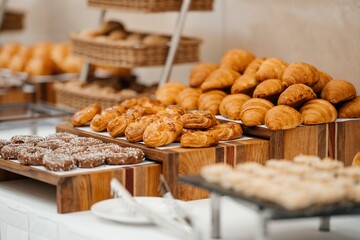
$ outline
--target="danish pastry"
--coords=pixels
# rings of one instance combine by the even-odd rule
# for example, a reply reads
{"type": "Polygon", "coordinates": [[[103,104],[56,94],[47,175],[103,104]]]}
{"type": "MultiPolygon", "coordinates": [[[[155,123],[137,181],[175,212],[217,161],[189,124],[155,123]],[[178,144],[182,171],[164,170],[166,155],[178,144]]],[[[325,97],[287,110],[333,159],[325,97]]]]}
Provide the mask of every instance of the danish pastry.
{"type": "Polygon", "coordinates": [[[355,98],[356,94],[356,90],[353,84],[345,80],[333,80],[328,82],[323,89],[321,93],[321,97],[326,100],[333,104],[335,104],[348,100],[355,98]]]}
{"type": "Polygon", "coordinates": [[[266,59],[267,58],[257,58],[255,59],[251,62],[250,63],[247,67],[244,72],[244,75],[253,75],[255,78],[255,75],[260,66],[266,59]]]}
{"type": "Polygon", "coordinates": [[[183,115],[187,112],[186,109],[180,106],[174,105],[166,107],[164,110],[157,112],[156,115],[160,117],[162,116],[175,115],[179,115],[179,116],[183,115]]]}
{"type": "Polygon", "coordinates": [[[338,117],[341,118],[360,118],[360,96],[358,96],[353,99],[349,101],[344,103],[338,110],[338,117]]]}
{"type": "Polygon", "coordinates": [[[126,127],[125,131],[125,135],[126,139],[130,142],[137,142],[142,141],[144,132],[147,127],[152,123],[158,120],[160,118],[156,115],[146,115],[148,116],[144,116],[134,122],[132,122],[126,127]]]}
{"type": "Polygon", "coordinates": [[[200,88],[204,91],[206,91],[218,89],[222,89],[227,88],[232,86],[236,79],[240,77],[239,73],[231,69],[219,68],[211,73],[205,80],[201,85],[200,88]]]}
{"type": "Polygon", "coordinates": [[[282,93],[280,95],[278,99],[278,105],[286,105],[290,106],[294,108],[298,107],[304,103],[308,101],[316,98],[316,95],[313,90],[309,87],[303,84],[294,84],[289,87],[282,93]]]}
{"type": "Polygon", "coordinates": [[[217,144],[218,140],[216,136],[212,133],[210,132],[196,131],[194,132],[189,132],[182,135],[180,141],[181,147],[187,147],[198,148],[209,147],[217,144]]]}
{"type": "Polygon", "coordinates": [[[279,79],[281,80],[285,71],[288,66],[288,64],[280,59],[276,58],[268,58],[264,61],[263,61],[255,75],[256,79],[259,81],[264,81],[268,79],[279,79]]]}
{"type": "Polygon", "coordinates": [[[187,110],[193,110],[198,109],[198,100],[202,92],[201,89],[190,88],[186,88],[179,93],[176,98],[176,104],[186,109],[187,110]]]}
{"type": "Polygon", "coordinates": [[[175,101],[176,97],[178,94],[179,93],[186,88],[182,83],[174,82],[169,82],[162,86],[157,89],[155,93],[155,98],[165,105],[170,105],[175,104],[175,101]]]}
{"type": "Polygon", "coordinates": [[[222,91],[218,90],[213,90],[208,92],[207,92],[200,95],[198,102],[198,106],[199,110],[204,111],[208,111],[213,114],[215,115],[219,113],[219,106],[221,102],[226,95],[226,93],[222,91]]]}
{"type": "Polygon", "coordinates": [[[220,67],[223,68],[228,68],[232,69],[237,72],[243,73],[248,65],[255,59],[254,55],[251,53],[245,50],[239,49],[231,49],[225,53],[221,60],[220,67]]]}
{"type": "Polygon", "coordinates": [[[285,105],[280,105],[272,108],[266,112],[265,117],[265,123],[267,127],[271,130],[279,130],[295,128],[296,127],[302,123],[302,117],[300,113],[293,108],[285,105]]]}
{"type": "Polygon", "coordinates": [[[231,94],[233,95],[228,95],[224,98],[223,99],[220,104],[219,109],[220,114],[225,117],[231,119],[236,120],[240,119],[240,111],[242,106],[246,101],[250,99],[250,97],[244,94],[231,94]]]}
{"type": "Polygon", "coordinates": [[[300,112],[302,115],[304,125],[305,124],[318,124],[334,122],[336,120],[337,116],[337,112],[334,106],[329,102],[323,99],[315,99],[307,102],[301,107],[300,112]]]}
{"type": "Polygon", "coordinates": [[[255,78],[255,75],[251,74],[244,74],[235,80],[235,81],[231,88],[231,94],[243,93],[244,94],[251,94],[259,83],[255,78]]]}
{"type": "Polygon", "coordinates": [[[214,115],[208,112],[200,111],[191,113],[184,114],[181,118],[183,123],[183,127],[187,129],[207,129],[212,127],[217,124],[217,121],[214,115]]]}
{"type": "Polygon", "coordinates": [[[108,123],[107,127],[107,131],[112,137],[116,137],[120,136],[124,134],[126,129],[130,123],[134,122],[136,119],[136,115],[132,114],[122,114],[122,115],[113,119],[108,123]]]}
{"type": "Polygon", "coordinates": [[[218,68],[219,67],[215,64],[209,63],[201,63],[192,68],[192,69],[190,73],[189,80],[189,85],[192,87],[196,88],[201,86],[201,85],[210,74],[218,68]]]}
{"type": "Polygon", "coordinates": [[[219,141],[221,140],[223,141],[235,139],[241,137],[243,133],[241,126],[239,123],[231,122],[227,122],[215,126],[209,129],[208,132],[213,133],[213,134],[219,141]]]}
{"type": "Polygon", "coordinates": [[[72,124],[74,127],[78,127],[83,125],[87,123],[92,120],[95,115],[100,113],[101,111],[101,107],[99,104],[95,103],[75,113],[72,118],[72,124]]]}
{"type": "Polygon", "coordinates": [[[328,74],[322,71],[318,71],[319,73],[319,79],[312,87],[314,91],[316,94],[320,94],[322,90],[327,83],[332,80],[332,77],[328,74]]]}
{"type": "Polygon", "coordinates": [[[119,111],[119,108],[113,107],[103,110],[100,114],[95,115],[93,119],[91,120],[90,125],[91,129],[97,132],[100,132],[106,129],[109,122],[115,118],[120,116],[120,115],[124,113],[119,111]]]}
{"type": "Polygon", "coordinates": [[[318,70],[313,66],[309,64],[298,62],[289,65],[285,71],[283,75],[282,81],[284,86],[287,87],[293,84],[301,83],[309,86],[312,85],[317,82],[320,78],[320,76],[318,70]]]}
{"type": "Polygon", "coordinates": [[[279,96],[284,90],[284,88],[282,84],[282,81],[278,79],[269,79],[260,83],[255,89],[253,95],[254,98],[261,98],[266,99],[270,101],[277,101],[277,100],[279,96]]]}
{"type": "Polygon", "coordinates": [[[254,126],[264,124],[264,120],[266,112],[274,106],[270,101],[264,99],[258,98],[252,98],[244,103],[241,108],[240,113],[240,118],[245,126],[254,126]]]}

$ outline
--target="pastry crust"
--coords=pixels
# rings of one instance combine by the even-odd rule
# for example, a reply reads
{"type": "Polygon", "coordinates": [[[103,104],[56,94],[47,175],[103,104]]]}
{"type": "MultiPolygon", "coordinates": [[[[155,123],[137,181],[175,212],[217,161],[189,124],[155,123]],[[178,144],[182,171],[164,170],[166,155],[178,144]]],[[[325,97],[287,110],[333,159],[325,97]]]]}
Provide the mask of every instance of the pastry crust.
{"type": "Polygon", "coordinates": [[[292,63],[288,66],[283,75],[282,81],[284,86],[287,87],[294,84],[301,83],[309,86],[315,84],[320,79],[320,75],[317,69],[313,66],[312,65],[300,62],[295,62],[297,63],[292,63]]]}
{"type": "Polygon", "coordinates": [[[144,116],[134,122],[132,122],[126,127],[125,131],[125,135],[126,139],[130,142],[138,142],[143,140],[143,135],[146,128],[152,123],[158,120],[160,118],[156,115],[146,115],[148,116],[144,116]]]}
{"type": "Polygon", "coordinates": [[[198,100],[202,92],[201,89],[190,88],[186,88],[179,93],[176,98],[176,104],[182,107],[187,110],[193,110],[198,109],[198,100]]]}
{"type": "Polygon", "coordinates": [[[267,58],[257,58],[250,62],[250,63],[247,67],[244,72],[244,75],[250,75],[255,76],[256,73],[260,66],[266,59],[267,58]]]}
{"type": "Polygon", "coordinates": [[[272,108],[266,112],[265,117],[265,123],[267,127],[271,130],[279,130],[295,128],[296,127],[302,123],[302,117],[300,113],[293,108],[290,107],[285,105],[280,105],[272,108]]]}
{"type": "Polygon", "coordinates": [[[219,67],[215,64],[211,63],[201,63],[192,68],[192,69],[190,73],[189,80],[189,85],[192,87],[197,88],[201,86],[201,85],[210,74],[218,68],[219,67]]]}
{"type": "Polygon", "coordinates": [[[326,84],[321,93],[321,97],[326,100],[333,104],[335,104],[348,100],[355,98],[356,94],[356,90],[353,84],[345,80],[333,80],[326,84]]]}
{"type": "Polygon", "coordinates": [[[239,49],[231,49],[226,52],[223,56],[221,60],[220,67],[223,68],[229,68],[241,73],[243,73],[248,65],[255,59],[255,56],[251,53],[245,50],[239,49]]]}
{"type": "Polygon", "coordinates": [[[224,97],[227,95],[225,92],[218,90],[213,90],[208,92],[207,92],[200,95],[198,102],[198,107],[200,111],[208,111],[213,114],[216,115],[219,113],[219,106],[224,97]]]}
{"type": "Polygon", "coordinates": [[[228,123],[223,123],[215,126],[209,129],[208,132],[213,133],[213,134],[219,141],[221,140],[223,141],[235,139],[241,137],[243,133],[241,126],[239,123],[231,122],[226,122],[228,123]]]}
{"type": "Polygon", "coordinates": [[[120,116],[115,118],[109,122],[107,127],[107,131],[112,137],[116,137],[121,136],[125,133],[125,131],[128,125],[136,120],[136,116],[132,114],[123,114],[120,116]]]}
{"type": "Polygon", "coordinates": [[[236,120],[240,119],[240,113],[242,105],[248,100],[250,99],[250,97],[244,94],[233,94],[225,97],[221,102],[219,108],[220,114],[225,117],[231,119],[236,120]]]}
{"type": "Polygon", "coordinates": [[[255,76],[258,81],[264,81],[268,79],[279,79],[281,80],[286,69],[288,65],[288,64],[280,59],[276,58],[267,58],[260,66],[255,76]]]}
{"type": "Polygon", "coordinates": [[[319,75],[319,79],[312,87],[315,93],[317,94],[321,94],[322,90],[327,83],[332,80],[332,77],[328,74],[322,71],[319,71],[318,69],[319,75]]]}
{"type": "Polygon", "coordinates": [[[240,77],[239,73],[231,69],[219,68],[211,73],[205,80],[201,85],[200,88],[204,91],[206,91],[218,89],[222,89],[227,88],[232,86],[236,79],[240,77]]]}
{"type": "Polygon", "coordinates": [[[355,98],[349,101],[344,103],[338,110],[338,117],[341,118],[360,118],[360,96],[356,96],[355,98]]]}
{"type": "Polygon", "coordinates": [[[162,86],[157,89],[155,93],[155,98],[165,105],[170,105],[175,104],[175,100],[177,95],[183,90],[187,87],[181,83],[175,82],[169,82],[162,86]]]}
{"type": "Polygon", "coordinates": [[[196,148],[209,147],[217,144],[218,142],[217,136],[216,138],[213,133],[200,131],[196,131],[194,132],[189,132],[182,135],[180,141],[181,147],[189,147],[196,148]]]}
{"type": "Polygon", "coordinates": [[[240,118],[245,126],[254,126],[264,124],[264,120],[266,112],[274,106],[270,101],[264,99],[258,98],[252,98],[244,103],[241,108],[240,114],[240,118]]]}
{"type": "Polygon", "coordinates": [[[91,120],[90,125],[91,129],[95,131],[100,132],[106,129],[110,121],[124,113],[119,111],[120,109],[116,107],[112,107],[104,110],[99,114],[95,115],[93,119],[91,120]]]}
{"type": "Polygon", "coordinates": [[[359,167],[360,165],[360,151],[358,152],[357,152],[353,159],[352,164],[353,168],[354,166],[359,167]]]}
{"type": "Polygon", "coordinates": [[[231,88],[231,94],[243,93],[244,94],[251,94],[259,83],[255,78],[255,75],[253,74],[244,74],[235,80],[235,81],[231,88]]]}
{"type": "Polygon", "coordinates": [[[261,98],[266,99],[270,101],[274,101],[276,102],[279,96],[284,90],[284,88],[282,84],[282,81],[278,79],[269,79],[260,83],[255,89],[253,95],[254,98],[261,98]]]}
{"type": "Polygon", "coordinates": [[[308,101],[316,98],[316,95],[313,90],[309,87],[303,84],[294,84],[289,87],[282,93],[280,95],[278,99],[278,105],[287,105],[296,108],[308,101]]]}
{"type": "Polygon", "coordinates": [[[306,103],[301,107],[300,112],[302,115],[304,125],[305,124],[318,124],[334,122],[336,120],[337,116],[337,112],[334,106],[329,102],[323,99],[313,99],[315,100],[311,100],[306,103]]]}
{"type": "Polygon", "coordinates": [[[92,120],[95,115],[100,113],[101,112],[101,108],[100,104],[95,103],[75,113],[72,118],[72,124],[74,127],[78,127],[83,125],[87,123],[92,120]]]}
{"type": "Polygon", "coordinates": [[[183,123],[183,127],[187,129],[207,129],[212,127],[216,125],[217,121],[214,115],[208,112],[203,111],[200,111],[191,113],[184,114],[181,118],[183,123]]]}

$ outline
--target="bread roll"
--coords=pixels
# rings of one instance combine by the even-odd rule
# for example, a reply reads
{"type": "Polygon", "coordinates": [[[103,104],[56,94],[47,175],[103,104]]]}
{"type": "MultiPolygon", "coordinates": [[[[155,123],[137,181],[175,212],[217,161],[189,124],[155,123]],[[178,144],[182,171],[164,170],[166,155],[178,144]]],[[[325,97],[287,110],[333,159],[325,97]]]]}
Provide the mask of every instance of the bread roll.
{"type": "Polygon", "coordinates": [[[286,87],[290,86],[290,85],[299,83],[304,84],[309,86],[315,84],[318,80],[319,82],[320,76],[318,70],[313,66],[312,65],[300,62],[296,62],[289,65],[285,71],[282,78],[283,84],[286,87]]]}
{"type": "Polygon", "coordinates": [[[293,108],[285,105],[280,105],[272,108],[266,112],[265,117],[265,123],[267,127],[271,130],[282,130],[294,128],[301,124],[302,122],[302,117],[300,113],[293,108]]]}
{"type": "Polygon", "coordinates": [[[193,67],[191,70],[189,78],[189,85],[196,88],[201,86],[201,85],[210,74],[218,68],[219,67],[215,64],[209,63],[200,63],[193,67]]]}
{"type": "Polygon", "coordinates": [[[277,79],[281,80],[286,69],[288,65],[288,64],[280,59],[276,58],[268,58],[264,61],[263,61],[258,70],[255,76],[258,81],[264,81],[268,79],[277,79]]]}
{"type": "Polygon", "coordinates": [[[264,124],[264,120],[266,112],[274,106],[270,101],[264,99],[258,98],[252,98],[244,103],[241,108],[240,113],[240,118],[245,126],[254,126],[264,124]]]}
{"type": "Polygon", "coordinates": [[[220,104],[219,109],[220,114],[225,117],[231,119],[236,120],[240,119],[240,113],[242,105],[248,100],[250,99],[250,97],[244,94],[231,94],[233,95],[229,95],[224,98],[223,99],[220,104]]]}
{"type": "Polygon", "coordinates": [[[360,96],[356,96],[355,98],[351,100],[344,103],[338,110],[338,117],[341,118],[360,118],[360,96]]]}
{"type": "Polygon", "coordinates": [[[253,95],[254,98],[261,98],[276,102],[279,96],[284,90],[284,88],[282,84],[282,81],[278,79],[269,79],[260,83],[255,89],[253,95]]]}
{"type": "Polygon", "coordinates": [[[300,112],[302,115],[304,125],[305,124],[318,124],[334,122],[336,120],[337,116],[337,112],[334,106],[329,102],[323,99],[315,99],[307,102],[301,107],[300,112]]]}
{"type": "Polygon", "coordinates": [[[129,35],[128,34],[126,31],[120,30],[115,30],[111,32],[110,33],[108,36],[109,39],[114,41],[119,40],[127,39],[125,38],[129,35]]]}
{"type": "Polygon", "coordinates": [[[323,89],[321,93],[321,97],[326,100],[333,104],[335,104],[355,98],[356,94],[356,90],[353,84],[345,80],[332,80],[327,83],[323,89]]]}
{"type": "Polygon", "coordinates": [[[55,70],[55,66],[52,60],[48,57],[32,57],[27,63],[27,64],[25,68],[25,72],[27,72],[30,76],[34,76],[51,75],[53,74],[55,70]]]}
{"type": "Polygon", "coordinates": [[[150,46],[164,45],[165,47],[168,44],[169,40],[167,37],[165,37],[158,35],[148,35],[142,40],[143,44],[150,46]]]}
{"type": "Polygon", "coordinates": [[[223,68],[228,68],[240,73],[243,73],[248,65],[255,59],[255,56],[251,53],[245,50],[239,49],[231,49],[225,53],[221,60],[220,67],[223,68]]]}
{"type": "Polygon", "coordinates": [[[204,91],[214,90],[227,88],[232,86],[236,79],[240,77],[239,73],[231,69],[229,69],[219,68],[211,73],[205,80],[201,85],[200,88],[204,91]]]}
{"type": "Polygon", "coordinates": [[[176,98],[176,104],[186,109],[187,110],[194,110],[198,109],[198,100],[202,92],[201,89],[191,88],[186,88],[179,93],[176,98]]]}
{"type": "Polygon", "coordinates": [[[171,105],[175,103],[175,100],[177,96],[180,92],[186,88],[186,87],[184,84],[176,82],[169,82],[158,88],[155,93],[155,98],[165,105],[171,105]]]}
{"type": "Polygon", "coordinates": [[[289,87],[282,93],[280,95],[278,101],[278,105],[287,105],[296,108],[308,101],[316,98],[316,95],[313,90],[309,87],[303,84],[294,84],[289,87]]]}
{"type": "Polygon", "coordinates": [[[199,110],[204,111],[208,111],[213,114],[216,115],[219,113],[219,106],[224,97],[227,95],[225,92],[218,90],[214,90],[204,93],[202,93],[199,98],[198,103],[199,110]]]}

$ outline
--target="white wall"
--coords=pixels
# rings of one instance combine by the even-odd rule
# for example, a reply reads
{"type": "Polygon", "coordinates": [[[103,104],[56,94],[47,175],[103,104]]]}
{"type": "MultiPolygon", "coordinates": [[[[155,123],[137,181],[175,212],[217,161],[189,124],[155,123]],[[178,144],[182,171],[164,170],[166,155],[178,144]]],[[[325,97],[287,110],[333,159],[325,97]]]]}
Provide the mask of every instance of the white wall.
{"type": "MultiPolygon", "coordinates": [[[[355,0],[215,0],[215,7],[213,12],[203,13],[189,13],[185,27],[184,34],[203,38],[201,59],[207,61],[218,62],[223,52],[229,48],[242,48],[250,50],[259,56],[274,56],[282,58],[288,62],[299,61],[308,62],[329,73],[335,78],[349,80],[355,84],[360,94],[360,1],[355,0]]],[[[27,19],[25,32],[18,34],[0,34],[0,42],[19,39],[23,42],[32,42],[44,39],[65,40],[69,32],[91,27],[97,26],[99,10],[86,8],[86,0],[11,0],[9,5],[23,8],[27,10],[27,19]]],[[[177,13],[149,14],[110,12],[106,18],[122,20],[129,29],[171,33],[177,17],[177,13]]],[[[134,70],[142,80],[148,82],[154,82],[159,79],[162,68],[142,68],[134,70]]],[[[174,67],[172,79],[187,82],[187,77],[192,64],[186,64],[174,67]]]]}

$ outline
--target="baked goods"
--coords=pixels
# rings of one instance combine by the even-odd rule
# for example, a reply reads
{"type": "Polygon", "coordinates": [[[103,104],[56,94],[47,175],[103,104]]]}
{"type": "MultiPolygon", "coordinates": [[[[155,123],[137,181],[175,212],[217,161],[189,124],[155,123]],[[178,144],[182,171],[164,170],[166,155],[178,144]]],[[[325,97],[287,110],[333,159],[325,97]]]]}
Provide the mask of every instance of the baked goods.
{"type": "Polygon", "coordinates": [[[219,113],[219,106],[224,97],[227,95],[225,92],[218,90],[214,90],[204,93],[201,94],[198,101],[198,107],[200,111],[208,111],[213,114],[215,115],[219,113]]]}
{"type": "Polygon", "coordinates": [[[144,37],[143,40],[142,40],[145,45],[151,46],[162,45],[166,46],[168,44],[169,40],[167,37],[165,37],[158,35],[148,35],[144,37]]]}
{"type": "Polygon", "coordinates": [[[274,106],[270,101],[264,99],[258,98],[252,98],[244,103],[241,108],[240,111],[240,118],[245,126],[254,126],[264,124],[264,120],[266,112],[274,106]]]}
{"type": "Polygon", "coordinates": [[[136,164],[142,162],[144,157],[144,153],[140,149],[129,147],[125,148],[122,148],[121,151],[117,152],[108,153],[106,157],[106,164],[113,165],[117,165],[136,164]]]}
{"type": "Polygon", "coordinates": [[[182,107],[187,110],[194,110],[198,108],[198,100],[202,92],[201,89],[191,88],[186,88],[183,90],[177,95],[176,100],[176,104],[182,107]]]}
{"type": "Polygon", "coordinates": [[[205,166],[202,168],[200,173],[201,175],[206,181],[211,182],[218,182],[221,178],[221,176],[225,175],[231,172],[232,172],[232,167],[229,165],[223,163],[219,163],[217,164],[216,164],[205,166]]]}
{"type": "Polygon", "coordinates": [[[146,128],[152,123],[158,120],[160,118],[156,115],[147,115],[149,116],[144,116],[134,122],[129,123],[125,130],[125,135],[126,139],[130,142],[138,142],[143,140],[143,135],[146,128]]]}
{"type": "Polygon", "coordinates": [[[208,112],[202,111],[196,111],[198,112],[187,113],[182,116],[181,119],[183,123],[183,127],[187,129],[207,129],[212,127],[217,124],[217,121],[214,115],[208,112]]]}
{"type": "Polygon", "coordinates": [[[193,67],[191,70],[189,78],[189,83],[190,87],[194,87],[195,88],[202,86],[201,85],[205,80],[212,72],[218,68],[219,67],[215,64],[209,63],[200,63],[193,67]]]}
{"type": "Polygon", "coordinates": [[[172,105],[173,106],[168,106],[163,110],[156,113],[157,116],[162,117],[160,116],[177,115],[183,115],[187,112],[186,109],[180,106],[172,105]]]}
{"type": "Polygon", "coordinates": [[[12,144],[8,144],[2,147],[0,152],[2,157],[3,158],[7,160],[10,159],[17,159],[19,151],[23,148],[27,147],[31,147],[35,146],[31,143],[26,143],[14,144],[10,143],[12,144]]]}
{"type": "Polygon", "coordinates": [[[319,71],[318,69],[319,75],[319,79],[312,87],[315,93],[319,95],[320,93],[321,95],[322,90],[327,83],[332,80],[332,77],[328,74],[322,71],[319,71]]]}
{"type": "Polygon", "coordinates": [[[247,94],[251,95],[253,91],[259,83],[256,79],[255,76],[256,75],[248,74],[244,74],[235,80],[235,81],[231,88],[231,94],[235,94],[240,93],[247,94]]]}
{"type": "Polygon", "coordinates": [[[302,117],[300,113],[293,108],[290,107],[285,105],[280,105],[272,108],[266,112],[265,117],[265,123],[267,127],[271,130],[279,130],[295,128],[296,127],[302,123],[302,117]]]}
{"type": "Polygon", "coordinates": [[[222,89],[227,88],[232,86],[236,79],[240,77],[239,73],[231,69],[221,68],[219,68],[212,72],[205,80],[201,85],[200,88],[204,91],[206,91],[218,89],[222,89]]]}
{"type": "Polygon", "coordinates": [[[59,132],[57,133],[48,135],[45,139],[45,141],[50,140],[60,140],[67,143],[71,141],[72,139],[77,137],[77,135],[65,132],[59,132]]]}
{"type": "Polygon", "coordinates": [[[287,68],[284,73],[282,78],[283,84],[286,88],[287,87],[293,84],[297,84],[299,83],[304,84],[310,86],[316,83],[320,79],[320,75],[317,69],[313,66],[309,64],[300,62],[295,62],[297,63],[291,63],[287,68]]]}
{"type": "Polygon", "coordinates": [[[70,155],[62,153],[49,153],[51,154],[46,154],[43,158],[43,164],[45,168],[51,171],[68,171],[76,167],[76,163],[73,157],[70,155]]]}
{"type": "Polygon", "coordinates": [[[313,90],[309,87],[303,84],[294,84],[289,87],[282,93],[280,95],[278,99],[278,105],[287,105],[296,108],[308,101],[316,98],[316,95],[313,90]]]}
{"type": "Polygon", "coordinates": [[[77,153],[73,155],[73,159],[74,159],[76,163],[79,168],[93,168],[104,164],[105,162],[105,156],[103,153],[99,152],[92,152],[87,151],[83,152],[77,153]]]}
{"type": "Polygon", "coordinates": [[[239,123],[231,122],[226,122],[228,123],[223,123],[215,126],[209,129],[208,132],[212,133],[219,141],[225,141],[235,139],[241,137],[243,133],[242,130],[241,126],[239,123]]]}
{"type": "Polygon", "coordinates": [[[323,89],[321,93],[321,97],[326,100],[333,104],[337,104],[338,103],[355,98],[356,94],[356,90],[353,84],[345,80],[333,80],[328,82],[323,89]]]}
{"type": "Polygon", "coordinates": [[[284,90],[284,88],[282,84],[282,81],[278,79],[268,79],[258,84],[254,91],[253,96],[255,98],[261,98],[266,99],[270,101],[276,102],[279,96],[284,90]]]}
{"type": "Polygon", "coordinates": [[[21,164],[28,165],[32,165],[39,166],[43,165],[43,158],[46,154],[50,154],[52,151],[52,150],[39,147],[22,147],[19,151],[17,155],[17,158],[21,164]]]}
{"type": "Polygon", "coordinates": [[[136,118],[134,114],[123,114],[120,116],[115,118],[108,123],[107,127],[107,131],[112,137],[116,137],[121,136],[125,133],[126,128],[128,127],[130,123],[134,122],[137,117],[136,118]]]}
{"type": "Polygon", "coordinates": [[[16,135],[12,137],[11,136],[10,142],[14,144],[21,144],[26,143],[31,144],[35,144],[39,142],[44,140],[44,138],[39,136],[31,135],[16,135]]]}
{"type": "Polygon", "coordinates": [[[42,148],[54,150],[65,145],[65,142],[61,140],[57,139],[46,139],[46,140],[39,142],[36,144],[36,147],[40,147],[42,148]]]}
{"type": "Polygon", "coordinates": [[[334,106],[329,102],[325,100],[321,99],[315,99],[307,102],[302,106],[299,112],[301,113],[303,119],[303,123],[306,124],[318,124],[334,122],[336,120],[337,116],[337,112],[334,106]]]}
{"type": "Polygon", "coordinates": [[[251,53],[245,50],[239,49],[231,49],[226,52],[222,58],[220,62],[220,67],[223,68],[228,68],[240,73],[243,73],[248,65],[255,59],[255,56],[251,53]]]}
{"type": "Polygon", "coordinates": [[[257,71],[261,65],[266,59],[267,58],[257,58],[255,59],[249,63],[249,64],[246,68],[243,74],[244,75],[250,75],[255,76],[255,75],[257,71]]]}
{"type": "Polygon", "coordinates": [[[155,98],[165,105],[171,105],[175,103],[176,96],[183,90],[186,88],[184,84],[176,82],[169,82],[158,88],[155,93],[155,98]]]}
{"type": "Polygon", "coordinates": [[[352,166],[356,166],[359,167],[360,165],[360,151],[356,153],[354,157],[352,162],[352,166]]]}
{"type": "Polygon", "coordinates": [[[95,115],[93,119],[91,120],[90,125],[91,129],[98,132],[102,131],[106,129],[110,121],[124,113],[125,109],[121,109],[117,107],[112,107],[104,110],[99,114],[95,115]]]}
{"type": "Polygon", "coordinates": [[[218,139],[213,133],[205,131],[195,131],[193,132],[188,132],[182,135],[180,141],[181,147],[201,148],[205,147],[209,147],[217,144],[218,143],[218,139]]]}
{"type": "Polygon", "coordinates": [[[103,141],[94,138],[84,137],[78,137],[73,139],[68,143],[73,146],[86,146],[86,147],[94,145],[101,144],[102,142],[103,141]]]}
{"type": "MultiPolygon", "coordinates": [[[[0,139],[0,152],[2,148],[3,147],[10,144],[12,142],[8,141],[10,140],[0,139]]],[[[0,153],[1,155],[1,151],[0,153]]]]}
{"type": "Polygon", "coordinates": [[[341,118],[359,118],[360,116],[360,96],[356,96],[355,98],[349,101],[344,103],[338,110],[338,117],[341,118]]]}
{"type": "Polygon", "coordinates": [[[255,75],[256,79],[259,81],[264,81],[268,79],[279,79],[281,80],[286,69],[288,65],[288,64],[280,59],[276,58],[268,58],[264,61],[263,61],[255,75]]]}
{"type": "Polygon", "coordinates": [[[227,118],[236,120],[240,119],[240,111],[242,106],[246,101],[250,99],[250,97],[244,94],[231,94],[233,95],[228,95],[222,99],[222,100],[219,107],[219,111],[221,115],[227,118]]]}
{"type": "Polygon", "coordinates": [[[32,57],[27,63],[25,68],[25,72],[32,76],[50,75],[54,72],[55,68],[55,66],[50,58],[46,57],[32,57]]]}
{"type": "Polygon", "coordinates": [[[101,110],[101,106],[99,104],[95,103],[75,113],[72,118],[72,124],[74,127],[78,127],[83,125],[91,121],[95,115],[100,114],[101,110]]]}

